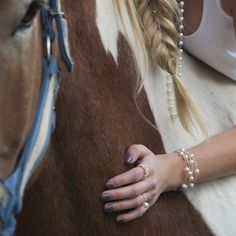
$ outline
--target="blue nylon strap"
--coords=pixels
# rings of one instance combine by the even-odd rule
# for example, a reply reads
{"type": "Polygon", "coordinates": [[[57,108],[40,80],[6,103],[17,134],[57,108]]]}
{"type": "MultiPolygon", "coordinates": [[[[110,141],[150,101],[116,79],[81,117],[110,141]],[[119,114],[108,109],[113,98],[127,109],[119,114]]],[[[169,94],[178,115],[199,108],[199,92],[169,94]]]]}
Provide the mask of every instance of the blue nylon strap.
{"type": "Polygon", "coordinates": [[[49,37],[51,42],[53,42],[55,38],[55,36],[52,26],[53,18],[51,14],[50,15],[50,10],[48,9],[44,9],[43,8],[41,17],[42,19],[43,36],[44,41],[46,42],[48,35],[49,37]]]}
{"type": "Polygon", "coordinates": [[[15,214],[19,213],[22,208],[23,194],[21,191],[22,188],[25,189],[25,186],[23,186],[23,179],[25,171],[27,164],[30,160],[35,143],[40,131],[43,114],[47,97],[49,93],[49,84],[52,79],[56,79],[56,85],[53,92],[53,100],[51,110],[49,126],[47,130],[47,136],[43,141],[43,147],[40,153],[31,169],[27,179],[28,181],[31,176],[40,163],[44,156],[49,143],[50,136],[55,126],[55,113],[54,109],[55,103],[56,98],[59,87],[58,69],[54,58],[50,58],[52,59],[48,62],[47,60],[44,61],[43,72],[43,78],[40,91],[40,97],[34,122],[31,131],[19,162],[13,174],[9,178],[4,181],[1,181],[1,183],[5,188],[8,197],[6,205],[0,205],[0,220],[3,222],[4,226],[2,231],[0,231],[0,236],[9,236],[13,235],[16,225],[15,217],[14,219],[15,214]]]}
{"type": "Polygon", "coordinates": [[[47,40],[48,35],[50,38],[51,43],[55,40],[55,35],[52,26],[53,19],[55,19],[57,29],[58,37],[58,41],[60,52],[61,57],[68,71],[68,72],[72,72],[74,66],[69,47],[68,36],[68,31],[66,19],[61,11],[60,6],[60,0],[50,0],[49,3],[49,9],[43,9],[42,12],[43,35],[43,36],[45,43],[47,40]]]}
{"type": "Polygon", "coordinates": [[[43,76],[40,91],[40,96],[35,117],[35,119],[21,157],[12,175],[8,179],[0,181],[0,236],[12,236],[16,227],[15,214],[19,213],[22,208],[23,196],[26,185],[29,179],[42,160],[46,151],[52,131],[54,130],[55,124],[55,114],[54,107],[57,94],[59,87],[59,75],[57,65],[55,59],[51,55],[51,49],[51,45],[55,39],[55,35],[52,27],[53,21],[55,18],[58,34],[58,40],[62,59],[70,73],[73,69],[73,64],[68,45],[68,35],[66,21],[60,12],[61,11],[60,0],[49,0],[49,5],[50,9],[43,9],[42,12],[43,38],[46,46],[50,46],[50,48],[45,47],[49,51],[47,57],[43,62],[43,76]],[[43,127],[43,121],[45,117],[45,113],[50,114],[47,116],[49,123],[46,124],[49,127],[43,127]],[[47,129],[46,134],[43,132],[43,139],[38,138],[42,127],[47,129]],[[50,111],[46,112],[45,107],[46,100],[50,100],[50,111]],[[37,156],[34,152],[36,144],[41,145],[37,156]],[[52,80],[54,90],[49,92],[49,88],[52,84],[52,80]],[[52,96],[53,102],[48,98],[52,96]],[[47,45],[49,39],[51,44],[47,45]],[[2,197],[7,198],[4,200],[1,199],[2,197]],[[38,140],[43,140],[42,142],[38,142],[38,140]],[[1,226],[1,222],[3,222],[3,227],[1,226]]]}
{"type": "Polygon", "coordinates": [[[61,57],[66,66],[68,71],[71,72],[73,71],[73,62],[71,56],[70,50],[68,44],[68,31],[66,19],[61,11],[61,7],[60,0],[50,0],[49,2],[51,10],[52,8],[54,18],[55,18],[57,29],[58,35],[58,39],[61,57]]]}

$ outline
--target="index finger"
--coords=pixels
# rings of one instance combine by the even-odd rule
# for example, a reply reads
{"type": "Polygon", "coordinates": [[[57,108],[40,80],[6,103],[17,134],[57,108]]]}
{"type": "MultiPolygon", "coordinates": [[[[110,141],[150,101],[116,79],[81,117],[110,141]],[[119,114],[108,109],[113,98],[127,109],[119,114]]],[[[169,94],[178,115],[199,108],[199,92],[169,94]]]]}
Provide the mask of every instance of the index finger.
{"type": "Polygon", "coordinates": [[[130,184],[138,182],[144,179],[145,175],[145,172],[143,168],[139,166],[137,166],[121,174],[114,177],[109,180],[108,181],[106,185],[107,189],[110,189],[119,187],[130,184]]]}

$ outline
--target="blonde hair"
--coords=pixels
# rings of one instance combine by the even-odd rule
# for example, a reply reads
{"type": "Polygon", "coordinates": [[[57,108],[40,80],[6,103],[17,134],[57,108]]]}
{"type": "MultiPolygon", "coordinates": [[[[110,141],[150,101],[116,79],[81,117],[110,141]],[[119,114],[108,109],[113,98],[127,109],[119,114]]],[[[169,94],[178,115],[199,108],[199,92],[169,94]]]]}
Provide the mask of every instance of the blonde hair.
{"type": "MultiPolygon", "coordinates": [[[[170,74],[173,79],[176,101],[176,105],[178,116],[184,128],[188,131],[190,131],[190,120],[193,124],[192,114],[203,131],[205,129],[199,112],[192,100],[189,94],[177,76],[176,70],[178,54],[178,48],[177,44],[178,40],[178,34],[177,27],[180,14],[178,4],[176,0],[124,0],[131,24],[143,50],[147,67],[149,59],[151,59],[152,63],[159,66],[170,74]],[[157,12],[154,14],[154,9],[157,12]]],[[[137,93],[143,88],[143,80],[146,78],[141,78],[140,73],[137,85],[137,93]]],[[[120,4],[121,0],[114,0],[122,21],[121,8],[120,4]]]]}

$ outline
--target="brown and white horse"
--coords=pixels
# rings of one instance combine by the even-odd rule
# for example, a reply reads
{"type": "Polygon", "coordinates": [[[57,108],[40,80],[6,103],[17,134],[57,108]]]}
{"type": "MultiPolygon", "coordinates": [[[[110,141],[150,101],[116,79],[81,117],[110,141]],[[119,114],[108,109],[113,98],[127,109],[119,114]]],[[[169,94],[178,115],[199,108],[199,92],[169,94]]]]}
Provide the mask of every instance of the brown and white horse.
{"type": "MultiPolygon", "coordinates": [[[[141,72],[143,64],[141,51],[135,41],[134,35],[124,6],[122,12],[128,32],[124,30],[113,1],[91,0],[76,1],[68,0],[63,2],[63,9],[68,20],[70,44],[75,64],[75,70],[71,77],[62,72],[62,82],[57,103],[57,126],[44,162],[42,163],[39,174],[35,175],[33,182],[26,192],[23,210],[18,219],[16,235],[32,235],[36,236],[47,235],[115,235],[213,235],[208,229],[209,225],[213,232],[218,235],[233,235],[235,228],[231,225],[228,234],[224,226],[213,224],[222,217],[211,217],[210,205],[205,208],[206,196],[211,196],[210,201],[219,204],[219,200],[213,195],[216,188],[222,189],[225,182],[199,187],[188,193],[188,197],[201,212],[208,225],[202,219],[182,192],[171,192],[163,194],[154,206],[141,218],[133,222],[122,225],[115,223],[114,216],[105,214],[99,198],[107,179],[126,170],[123,161],[124,150],[132,143],[143,143],[156,153],[164,153],[163,139],[166,150],[171,151],[183,145],[193,145],[205,137],[198,134],[191,138],[181,129],[180,124],[169,121],[165,112],[165,96],[161,87],[165,81],[165,73],[160,70],[150,69],[145,86],[138,99],[139,106],[147,118],[158,125],[160,134],[147,123],[136,108],[133,96],[136,80],[135,65],[128,41],[134,46],[141,72]]],[[[42,54],[39,18],[35,18],[33,26],[28,29],[15,31],[27,11],[38,0],[0,0],[0,55],[2,63],[0,83],[0,101],[1,109],[0,122],[1,178],[6,178],[12,171],[28,134],[35,109],[40,82],[42,54]]],[[[200,86],[193,90],[194,96],[200,106],[204,108],[210,125],[210,134],[221,131],[234,123],[235,113],[228,104],[227,98],[216,103],[215,93],[222,87],[220,94],[234,92],[235,85],[229,81],[222,83],[222,76],[212,71],[192,59],[187,58],[185,68],[187,73],[193,68],[197,72],[195,77],[186,84],[190,87],[200,86]],[[225,108],[223,113],[228,121],[217,120],[211,110],[212,106],[208,101],[214,101],[215,111],[225,108]],[[199,95],[199,89],[205,89],[206,83],[210,89],[199,95]],[[218,82],[211,80],[212,75],[220,78],[218,82]],[[206,76],[205,81],[193,79],[206,76]]],[[[232,105],[236,103],[228,98],[232,105]]]]}

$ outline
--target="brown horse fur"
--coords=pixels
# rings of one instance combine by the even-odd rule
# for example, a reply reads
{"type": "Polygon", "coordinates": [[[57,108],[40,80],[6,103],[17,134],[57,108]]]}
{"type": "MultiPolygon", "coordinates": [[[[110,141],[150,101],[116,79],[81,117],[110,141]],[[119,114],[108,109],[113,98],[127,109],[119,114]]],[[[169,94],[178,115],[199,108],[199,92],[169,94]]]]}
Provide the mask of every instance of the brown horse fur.
{"type": "MultiPolygon", "coordinates": [[[[123,162],[124,153],[129,144],[140,143],[145,145],[157,154],[164,152],[160,136],[142,117],[136,109],[133,94],[136,77],[134,63],[129,46],[123,37],[119,37],[119,48],[118,66],[111,55],[106,53],[101,42],[95,21],[95,0],[82,0],[78,1],[68,0],[63,3],[69,23],[71,46],[75,63],[75,71],[71,77],[64,74],[57,104],[57,125],[45,163],[39,177],[26,193],[23,211],[19,216],[16,236],[78,236],[102,236],[107,235],[116,236],[125,235],[194,236],[200,235],[205,236],[212,235],[199,215],[180,191],[164,193],[153,207],[141,218],[130,223],[120,224],[115,222],[114,214],[105,214],[103,208],[104,204],[100,200],[100,195],[108,179],[124,171],[128,168],[123,162]]],[[[154,122],[145,93],[142,91],[138,99],[140,108],[148,119],[154,122]]]]}

